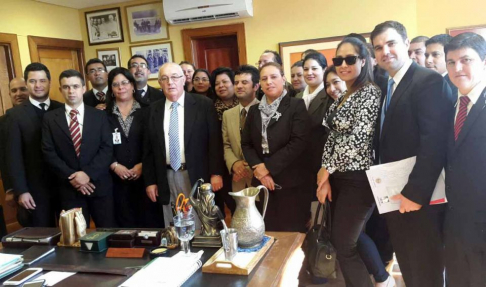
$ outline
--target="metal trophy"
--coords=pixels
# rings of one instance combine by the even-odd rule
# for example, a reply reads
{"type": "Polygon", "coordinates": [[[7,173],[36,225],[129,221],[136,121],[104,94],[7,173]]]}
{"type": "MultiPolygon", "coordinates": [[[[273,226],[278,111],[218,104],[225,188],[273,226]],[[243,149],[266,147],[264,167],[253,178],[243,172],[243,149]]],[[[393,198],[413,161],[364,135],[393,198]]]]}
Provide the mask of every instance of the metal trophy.
{"type": "Polygon", "coordinates": [[[222,247],[221,237],[220,237],[218,225],[222,219],[224,219],[223,213],[220,210],[215,204],[214,200],[215,194],[213,193],[211,184],[205,183],[203,179],[199,179],[193,187],[189,197],[189,201],[193,208],[196,212],[201,222],[201,229],[199,235],[195,235],[192,245],[195,247],[222,247]]]}

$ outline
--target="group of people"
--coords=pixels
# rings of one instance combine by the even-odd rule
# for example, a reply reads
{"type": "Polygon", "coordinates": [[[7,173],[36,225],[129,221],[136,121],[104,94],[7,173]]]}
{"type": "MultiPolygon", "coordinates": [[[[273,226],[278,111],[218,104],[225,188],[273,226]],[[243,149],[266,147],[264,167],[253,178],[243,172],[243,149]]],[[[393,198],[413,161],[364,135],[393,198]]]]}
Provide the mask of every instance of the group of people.
{"type": "Polygon", "coordinates": [[[242,65],[235,70],[222,66],[211,72],[187,62],[163,64],[157,74],[161,90],[148,86],[149,62],[141,55],[131,56],[126,68],[118,67],[108,73],[101,59],[90,59],[84,70],[93,88],[87,92],[83,75],[74,70],[66,70],[59,75],[60,90],[65,100],[64,105],[49,98],[50,72],[42,63],[32,63],[25,68],[24,79],[13,79],[9,86],[14,105],[0,121],[0,130],[7,143],[0,151],[2,177],[8,195],[19,203],[19,221],[26,226],[53,226],[56,212],[82,206],[84,218],[93,220],[97,227],[162,227],[171,225],[174,204],[180,192],[188,196],[192,186],[200,178],[212,185],[216,205],[233,213],[236,206],[228,192],[264,184],[270,191],[265,221],[267,231],[307,231],[312,200],[331,201],[332,219],[332,242],[347,286],[395,286],[394,279],[385,271],[382,245],[367,232],[367,222],[372,218],[379,234],[389,236],[407,286],[443,286],[445,265],[447,286],[485,286],[486,211],[482,205],[486,183],[481,175],[485,168],[486,157],[481,141],[486,135],[482,123],[486,124],[486,42],[481,36],[471,33],[450,36],[418,37],[409,42],[405,26],[393,20],[376,25],[368,43],[359,34],[350,34],[339,43],[330,68],[323,54],[309,49],[291,69],[291,84],[284,77],[281,58],[276,51],[267,50],[259,57],[258,66],[242,65]],[[365,173],[371,166],[414,157],[416,162],[404,189],[392,199],[400,201],[400,211],[376,215],[374,198],[365,173]],[[444,168],[446,173],[447,204],[429,205],[439,175],[444,168]]]}

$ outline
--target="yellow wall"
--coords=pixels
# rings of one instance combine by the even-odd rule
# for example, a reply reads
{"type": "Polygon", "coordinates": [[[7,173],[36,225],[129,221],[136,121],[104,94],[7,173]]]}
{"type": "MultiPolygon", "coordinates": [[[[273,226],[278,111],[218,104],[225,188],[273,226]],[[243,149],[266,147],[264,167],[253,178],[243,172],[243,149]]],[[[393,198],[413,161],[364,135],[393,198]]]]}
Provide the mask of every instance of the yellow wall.
{"type": "Polygon", "coordinates": [[[31,62],[30,57],[27,38],[28,35],[55,38],[78,40],[83,40],[78,16],[79,14],[78,10],[27,0],[1,0],[0,6],[2,10],[2,14],[0,18],[0,33],[12,33],[18,35],[18,39],[21,58],[21,62],[23,69],[31,62]]]}

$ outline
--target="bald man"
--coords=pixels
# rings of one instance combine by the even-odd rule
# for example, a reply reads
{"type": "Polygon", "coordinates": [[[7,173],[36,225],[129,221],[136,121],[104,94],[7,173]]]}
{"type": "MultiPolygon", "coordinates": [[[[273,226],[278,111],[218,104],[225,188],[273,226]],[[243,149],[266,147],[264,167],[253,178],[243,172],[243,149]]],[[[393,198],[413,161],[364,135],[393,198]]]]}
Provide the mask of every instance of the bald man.
{"type": "MultiPolygon", "coordinates": [[[[188,197],[194,183],[202,177],[206,183],[211,183],[215,192],[222,188],[222,176],[224,169],[222,135],[213,103],[208,97],[184,91],[185,76],[181,67],[174,63],[166,63],[159,70],[158,81],[163,90],[165,97],[150,106],[144,145],[143,172],[147,196],[153,201],[163,205],[163,211],[166,228],[172,220],[172,215],[170,203],[175,201],[178,194],[183,193],[188,197]]],[[[200,225],[197,220],[196,228],[200,225]]]]}

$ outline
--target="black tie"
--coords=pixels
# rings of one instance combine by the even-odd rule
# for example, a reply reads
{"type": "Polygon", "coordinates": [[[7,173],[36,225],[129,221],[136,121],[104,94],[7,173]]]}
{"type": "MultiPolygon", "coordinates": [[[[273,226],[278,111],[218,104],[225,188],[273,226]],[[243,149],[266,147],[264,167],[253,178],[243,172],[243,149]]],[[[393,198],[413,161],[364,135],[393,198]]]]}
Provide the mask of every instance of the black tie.
{"type": "Polygon", "coordinates": [[[44,112],[47,111],[47,104],[43,103],[40,103],[39,106],[40,106],[42,111],[44,112]]]}
{"type": "Polygon", "coordinates": [[[137,93],[142,99],[143,97],[145,93],[146,92],[142,89],[143,90],[137,90],[137,93]]]}

